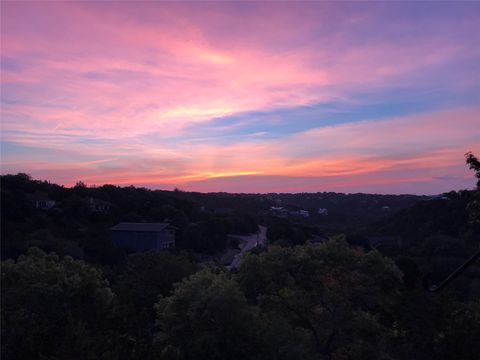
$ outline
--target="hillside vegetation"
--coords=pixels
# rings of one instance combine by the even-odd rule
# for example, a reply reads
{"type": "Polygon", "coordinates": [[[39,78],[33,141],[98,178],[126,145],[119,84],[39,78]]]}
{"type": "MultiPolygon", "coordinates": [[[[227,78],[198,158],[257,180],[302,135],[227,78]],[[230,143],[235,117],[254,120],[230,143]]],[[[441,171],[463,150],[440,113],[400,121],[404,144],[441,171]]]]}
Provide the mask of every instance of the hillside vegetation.
{"type": "MultiPolygon", "coordinates": [[[[279,359],[477,359],[480,351],[480,266],[476,263],[440,293],[428,293],[424,283],[438,282],[478,249],[480,238],[480,189],[448,193],[436,198],[332,193],[300,194],[206,194],[112,186],[89,187],[81,182],[71,189],[32,179],[26,174],[1,176],[2,228],[2,322],[2,359],[13,359],[279,359]],[[108,228],[120,222],[168,222],[176,227],[177,248],[168,250],[131,253],[112,245],[108,228]],[[197,261],[199,257],[221,253],[227,248],[237,246],[229,235],[256,233],[259,224],[267,227],[267,246],[254,248],[242,260],[238,269],[229,272],[221,265],[203,265],[197,261]],[[46,209],[37,209],[36,202],[39,198],[51,201],[46,209]],[[100,210],[92,207],[92,199],[106,206],[100,210]],[[299,210],[309,211],[310,216],[295,216],[299,210]],[[280,218],[270,209],[283,208],[280,218]],[[328,215],[318,211],[328,207],[328,215]]],[[[469,163],[480,179],[480,167],[470,158],[469,163]]]]}

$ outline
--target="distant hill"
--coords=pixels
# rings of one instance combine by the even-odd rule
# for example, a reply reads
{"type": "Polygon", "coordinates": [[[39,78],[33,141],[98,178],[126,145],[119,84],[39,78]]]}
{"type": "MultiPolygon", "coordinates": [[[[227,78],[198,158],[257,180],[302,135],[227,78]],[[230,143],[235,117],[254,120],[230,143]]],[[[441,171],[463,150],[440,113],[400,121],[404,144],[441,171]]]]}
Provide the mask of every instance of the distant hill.
{"type": "MultiPolygon", "coordinates": [[[[469,206],[478,195],[478,191],[465,191],[451,192],[440,197],[432,197],[384,218],[365,227],[350,236],[350,243],[369,247],[374,246],[384,254],[397,259],[402,262],[418,268],[419,276],[431,275],[432,279],[438,281],[443,279],[477,251],[480,245],[480,219],[473,219],[469,206]]],[[[480,295],[480,265],[477,260],[468,271],[455,281],[452,287],[457,289],[460,294],[467,294],[471,297],[480,295]]]]}
{"type": "Polygon", "coordinates": [[[348,230],[376,221],[427,198],[411,195],[347,194],[329,192],[286,194],[271,193],[261,194],[202,193],[195,192],[152,190],[130,186],[124,187],[109,185],[90,187],[80,182],[70,188],[31,178],[28,174],[1,175],[2,235],[2,257],[15,257],[34,245],[46,250],[102,262],[112,261],[118,254],[112,250],[107,229],[119,222],[169,222],[177,228],[177,246],[207,252],[215,252],[226,246],[226,233],[254,233],[259,223],[267,224],[272,216],[271,207],[283,208],[292,223],[313,227],[320,227],[323,233],[334,233],[348,230]]]}

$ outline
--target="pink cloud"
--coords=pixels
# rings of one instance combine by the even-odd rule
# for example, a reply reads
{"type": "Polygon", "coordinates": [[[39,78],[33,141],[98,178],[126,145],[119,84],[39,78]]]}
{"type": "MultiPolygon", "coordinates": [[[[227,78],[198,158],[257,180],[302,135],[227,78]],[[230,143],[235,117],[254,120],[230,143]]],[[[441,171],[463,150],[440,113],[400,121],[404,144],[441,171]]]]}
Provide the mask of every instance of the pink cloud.
{"type": "MultiPolygon", "coordinates": [[[[263,16],[250,14],[246,21],[251,28],[265,30],[257,36],[229,37],[211,24],[226,23],[226,19],[236,19],[236,13],[221,10],[202,11],[200,16],[192,7],[174,4],[147,7],[142,15],[150,11],[164,21],[141,22],[136,9],[131,17],[120,11],[111,11],[99,18],[96,5],[77,3],[34,4],[8,4],[5,11],[6,32],[3,36],[2,53],[6,56],[25,58],[31,64],[20,72],[5,72],[1,83],[37,84],[30,90],[27,84],[19,95],[28,99],[38,122],[54,120],[49,112],[64,111],[58,104],[75,108],[75,114],[65,114],[70,127],[90,129],[91,133],[108,137],[114,126],[118,132],[142,134],[156,128],[173,135],[179,134],[186,125],[236,113],[306,105],[348,97],[352,87],[377,87],[388,82],[396,82],[398,86],[412,80],[405,75],[463,56],[478,55],[478,51],[463,44],[448,41],[441,37],[424,39],[399,47],[389,43],[352,44],[353,31],[362,17],[357,15],[358,22],[342,21],[337,7],[324,5],[319,20],[331,24],[330,16],[339,20],[343,32],[331,36],[337,41],[322,37],[326,43],[317,44],[318,40],[310,34],[317,22],[300,21],[300,14],[313,21],[307,10],[297,6],[293,12],[281,5],[267,23],[263,16]],[[292,40],[297,36],[307,43],[295,45],[292,40]],[[46,110],[40,103],[48,103],[56,107],[46,110]],[[88,78],[84,74],[98,74],[98,79],[88,78]],[[271,45],[286,44],[279,49],[268,45],[269,40],[271,45]]],[[[16,112],[25,111],[23,104],[9,104],[6,108],[16,112]]],[[[265,6],[258,6],[262,14],[268,13],[265,6]]],[[[245,25],[237,19],[232,26],[245,25]]],[[[242,30],[229,28],[233,34],[242,30]]],[[[118,8],[132,9],[125,5],[118,8]]]]}

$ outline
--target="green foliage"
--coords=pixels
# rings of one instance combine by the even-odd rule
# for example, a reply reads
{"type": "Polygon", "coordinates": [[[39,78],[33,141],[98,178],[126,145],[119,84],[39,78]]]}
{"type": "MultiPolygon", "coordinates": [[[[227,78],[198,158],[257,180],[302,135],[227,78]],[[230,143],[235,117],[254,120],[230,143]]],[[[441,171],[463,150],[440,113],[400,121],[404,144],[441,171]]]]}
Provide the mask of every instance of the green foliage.
{"type": "MultiPolygon", "coordinates": [[[[402,268],[405,274],[405,280],[409,286],[414,287],[420,284],[420,279],[427,278],[433,283],[441,281],[458,267],[478,249],[480,236],[480,222],[473,221],[471,206],[480,191],[465,191],[453,192],[443,195],[442,199],[433,199],[415,204],[412,208],[404,210],[368,227],[364,233],[378,236],[395,237],[399,238],[398,243],[390,247],[380,243],[379,249],[385,254],[395,258],[402,257],[407,257],[412,260],[417,268],[414,275],[412,269],[402,268]]],[[[480,293],[477,280],[480,269],[479,262],[475,263],[449,286],[449,290],[454,292],[456,297],[464,300],[477,298],[480,293]]]]}
{"type": "Polygon", "coordinates": [[[196,266],[185,252],[176,253],[168,251],[159,252],[149,251],[149,252],[130,254],[125,265],[117,269],[112,275],[112,287],[117,295],[114,318],[115,318],[115,327],[119,333],[118,337],[123,340],[118,344],[119,352],[125,359],[152,359],[154,355],[152,345],[153,341],[155,316],[153,306],[158,300],[159,295],[168,295],[172,290],[173,284],[180,281],[197,270],[196,266]]]}
{"type": "Polygon", "coordinates": [[[26,255],[21,255],[17,261],[9,260],[2,263],[2,353],[9,359],[59,358],[80,359],[96,359],[98,354],[107,353],[109,339],[104,339],[103,329],[106,325],[106,321],[113,298],[113,293],[99,271],[80,261],[76,261],[69,257],[61,259],[55,254],[46,254],[37,248],[31,248],[26,255]]]}
{"type": "Polygon", "coordinates": [[[396,264],[401,271],[403,275],[403,281],[406,287],[410,289],[414,288],[418,285],[421,275],[419,268],[415,261],[409,257],[405,256],[401,256],[394,260],[396,264]]]}
{"type": "Polygon", "coordinates": [[[459,359],[472,360],[477,359],[480,348],[478,341],[480,330],[480,309],[478,301],[468,303],[464,303],[453,300],[448,294],[439,294],[433,295],[419,289],[412,291],[403,292],[395,299],[396,303],[393,315],[395,320],[389,336],[389,346],[395,359],[409,360],[413,358],[439,360],[437,359],[459,359]]]}
{"type": "Polygon", "coordinates": [[[448,313],[445,314],[447,324],[444,331],[438,334],[435,340],[438,355],[437,359],[447,360],[452,358],[467,360],[474,360],[478,358],[480,348],[478,341],[480,338],[480,300],[466,304],[458,303],[450,304],[448,313]]]}
{"type": "Polygon", "coordinates": [[[193,275],[176,286],[174,294],[169,297],[162,297],[156,306],[157,312],[157,325],[159,330],[156,341],[159,348],[160,359],[210,359],[214,360],[227,359],[249,359],[255,352],[255,330],[256,326],[254,310],[248,304],[238,285],[224,274],[215,274],[208,268],[193,275]]]}
{"type": "Polygon", "coordinates": [[[130,254],[125,266],[115,278],[114,290],[122,302],[130,304],[139,311],[145,309],[149,311],[153,310],[153,305],[158,299],[158,295],[168,295],[172,288],[173,284],[180,281],[197,270],[196,266],[185,252],[176,253],[164,251],[163,252],[153,251],[130,254]]]}
{"type": "Polygon", "coordinates": [[[193,249],[193,250],[198,252],[212,254],[218,253],[226,248],[228,240],[227,239],[227,234],[232,233],[234,230],[233,222],[229,218],[221,217],[211,217],[208,219],[188,226],[183,233],[179,243],[181,247],[193,249]]]}
{"type": "Polygon", "coordinates": [[[274,218],[269,224],[266,235],[269,243],[284,246],[289,246],[300,245],[305,243],[307,237],[305,231],[301,228],[292,224],[289,220],[285,219],[278,218],[274,218]]]}
{"type": "Polygon", "coordinates": [[[254,218],[250,215],[246,214],[240,214],[236,216],[233,216],[232,221],[233,219],[233,227],[234,225],[233,233],[238,234],[249,234],[254,233],[258,231],[258,227],[257,223],[254,218]]]}
{"type": "Polygon", "coordinates": [[[400,286],[401,273],[392,261],[382,257],[378,252],[365,253],[352,249],[342,240],[334,240],[319,246],[299,246],[292,248],[271,247],[268,252],[257,255],[250,255],[242,262],[237,278],[250,301],[259,305],[261,309],[272,317],[285,319],[298,333],[305,334],[317,354],[326,358],[363,358],[380,357],[385,350],[384,328],[391,324],[381,322],[383,314],[387,313],[400,286]]]}

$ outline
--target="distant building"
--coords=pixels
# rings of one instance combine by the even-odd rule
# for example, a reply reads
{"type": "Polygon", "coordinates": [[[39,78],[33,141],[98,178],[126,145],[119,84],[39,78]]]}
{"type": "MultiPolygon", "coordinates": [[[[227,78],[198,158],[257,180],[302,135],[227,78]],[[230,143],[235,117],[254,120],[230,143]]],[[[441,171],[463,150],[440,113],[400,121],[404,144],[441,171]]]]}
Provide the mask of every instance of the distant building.
{"type": "Polygon", "coordinates": [[[326,208],[319,208],[317,213],[318,215],[327,216],[328,214],[328,209],[326,208]]]}
{"type": "Polygon", "coordinates": [[[33,203],[36,209],[43,210],[48,210],[52,208],[56,205],[56,201],[49,198],[48,193],[38,192],[28,196],[29,200],[33,203]]]}
{"type": "Polygon", "coordinates": [[[440,200],[451,200],[450,198],[442,194],[441,195],[437,195],[431,196],[427,198],[427,201],[440,200]]]}
{"type": "Polygon", "coordinates": [[[287,218],[288,216],[288,210],[282,207],[276,207],[272,206],[270,209],[270,211],[271,215],[276,217],[283,218],[287,218]]]}
{"type": "Polygon", "coordinates": [[[296,217],[302,217],[306,218],[310,216],[309,212],[305,210],[297,210],[295,211],[290,211],[289,215],[296,217]]]}
{"type": "Polygon", "coordinates": [[[90,211],[95,212],[101,212],[106,213],[104,212],[109,212],[111,207],[111,203],[110,202],[90,197],[88,200],[88,204],[90,211]]]}
{"type": "Polygon", "coordinates": [[[119,223],[111,228],[112,238],[113,243],[118,246],[131,249],[137,251],[156,250],[160,250],[173,247],[175,246],[175,228],[167,223],[119,223]]]}

